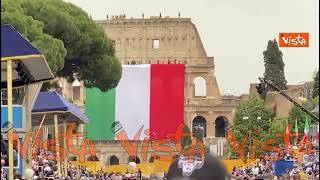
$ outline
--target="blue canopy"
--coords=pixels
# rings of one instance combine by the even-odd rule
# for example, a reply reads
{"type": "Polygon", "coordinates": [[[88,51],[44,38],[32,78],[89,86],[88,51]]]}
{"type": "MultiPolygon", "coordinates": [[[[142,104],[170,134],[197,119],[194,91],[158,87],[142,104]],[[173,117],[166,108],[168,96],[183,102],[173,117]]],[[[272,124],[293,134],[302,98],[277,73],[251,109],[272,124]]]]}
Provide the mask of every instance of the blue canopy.
{"type": "Polygon", "coordinates": [[[6,87],[7,83],[6,74],[6,64],[7,60],[14,60],[14,63],[12,63],[12,83],[13,87],[22,86],[26,84],[34,83],[42,81],[47,81],[53,79],[54,77],[42,53],[25,38],[10,24],[1,25],[1,89],[6,87]]]}
{"type": "Polygon", "coordinates": [[[90,121],[89,120],[85,114],[75,105],[71,103],[67,100],[60,94],[54,91],[49,91],[51,92],[40,92],[34,105],[32,112],[32,120],[33,125],[37,125],[41,122],[43,113],[44,114],[48,114],[44,122],[44,124],[53,124],[53,121],[47,119],[53,119],[53,114],[55,114],[59,115],[58,121],[66,121],[69,123],[87,123],[90,121]]]}
{"type": "Polygon", "coordinates": [[[22,56],[31,55],[40,55],[43,54],[18,32],[15,29],[12,25],[8,24],[1,26],[1,58],[10,57],[22,56]]]}

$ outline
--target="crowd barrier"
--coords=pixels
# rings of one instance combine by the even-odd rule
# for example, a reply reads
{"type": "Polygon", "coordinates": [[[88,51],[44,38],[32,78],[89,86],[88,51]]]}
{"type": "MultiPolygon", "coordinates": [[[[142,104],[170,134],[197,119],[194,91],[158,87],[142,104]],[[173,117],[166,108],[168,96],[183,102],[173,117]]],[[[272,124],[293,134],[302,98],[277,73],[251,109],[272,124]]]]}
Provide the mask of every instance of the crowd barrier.
{"type": "Polygon", "coordinates": [[[227,169],[230,174],[232,172],[234,167],[244,166],[248,166],[256,161],[254,160],[247,160],[247,162],[245,162],[241,159],[232,159],[228,160],[223,160],[223,162],[227,169]]]}
{"type": "MultiPolygon", "coordinates": [[[[82,163],[75,161],[70,162],[77,167],[80,166],[82,166],[87,167],[90,171],[95,172],[99,171],[100,170],[104,170],[104,172],[112,172],[117,173],[115,172],[123,173],[130,172],[130,168],[129,165],[125,164],[117,165],[113,165],[105,166],[103,167],[99,161],[86,161],[82,163]]],[[[157,161],[156,161],[152,163],[143,163],[137,164],[133,172],[137,172],[139,168],[143,173],[143,174],[160,173],[162,173],[168,170],[169,167],[171,162],[157,161]]]]}
{"type": "MultiPolygon", "coordinates": [[[[100,171],[98,170],[103,170],[106,172],[114,172],[125,173],[130,170],[130,168],[128,164],[114,165],[105,166],[103,167],[99,161],[88,161],[81,163],[74,161],[71,162],[76,166],[83,166],[87,167],[90,171],[95,172],[100,171]]],[[[143,163],[137,164],[133,172],[135,172],[139,169],[145,174],[158,173],[162,173],[168,170],[171,163],[172,162],[162,161],[156,161],[152,163],[143,163]]],[[[247,161],[246,164],[243,160],[239,159],[233,159],[231,160],[223,160],[223,162],[229,172],[233,172],[232,171],[234,167],[245,166],[250,164],[254,162],[255,161],[247,161]]]]}

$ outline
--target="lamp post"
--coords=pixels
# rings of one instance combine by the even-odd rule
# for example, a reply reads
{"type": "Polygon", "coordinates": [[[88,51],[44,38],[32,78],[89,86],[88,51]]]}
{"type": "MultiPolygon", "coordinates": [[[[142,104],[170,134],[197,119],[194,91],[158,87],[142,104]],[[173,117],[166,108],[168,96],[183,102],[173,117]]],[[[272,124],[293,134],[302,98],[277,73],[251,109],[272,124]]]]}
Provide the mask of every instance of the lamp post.
{"type": "MultiPolygon", "coordinates": [[[[251,129],[252,125],[252,119],[247,116],[245,116],[244,115],[243,120],[249,120],[249,128],[250,126],[249,131],[249,148],[251,147],[252,143],[252,127],[251,129]]],[[[248,155],[246,156],[250,157],[250,149],[248,151],[248,155]]],[[[257,116],[257,120],[261,120],[261,119],[260,115],[258,118],[257,116]]]]}
{"type": "MultiPolygon", "coordinates": [[[[250,133],[249,131],[250,141],[250,147],[251,145],[251,119],[247,116],[243,117],[243,120],[249,120],[249,126],[250,128],[249,127],[250,133]]],[[[249,158],[250,152],[250,150],[248,150],[247,158],[248,156],[249,158]]],[[[247,149],[247,148],[246,147],[246,149],[247,149]]]]}

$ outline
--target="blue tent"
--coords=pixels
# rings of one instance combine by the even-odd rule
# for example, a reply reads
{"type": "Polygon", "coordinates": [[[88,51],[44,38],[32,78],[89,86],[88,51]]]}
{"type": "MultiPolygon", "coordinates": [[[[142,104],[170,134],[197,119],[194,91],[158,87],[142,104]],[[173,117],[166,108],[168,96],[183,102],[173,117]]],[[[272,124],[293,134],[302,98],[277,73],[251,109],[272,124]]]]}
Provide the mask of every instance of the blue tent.
{"type": "Polygon", "coordinates": [[[45,125],[53,124],[53,114],[57,114],[59,116],[58,120],[61,122],[63,121],[67,121],[67,123],[87,123],[90,121],[89,120],[85,114],[75,105],[71,103],[67,100],[60,94],[54,91],[50,91],[48,92],[40,92],[34,105],[32,112],[32,123],[34,126],[40,124],[42,119],[43,114],[47,114],[47,115],[43,123],[45,125]]]}
{"type": "Polygon", "coordinates": [[[294,168],[294,162],[292,161],[278,160],[280,161],[275,161],[273,164],[274,173],[276,176],[280,176],[288,171],[289,171],[294,168]]]}
{"type": "MultiPolygon", "coordinates": [[[[42,53],[35,47],[25,38],[11,25],[7,24],[8,25],[1,25],[1,89],[7,89],[10,93],[13,87],[23,86],[34,83],[52,80],[54,77],[42,53]],[[12,82],[12,87],[7,87],[7,82],[12,82]],[[8,67],[11,69],[12,73],[7,73],[11,71],[9,71],[8,67]],[[7,79],[8,76],[11,79],[7,79]]],[[[13,127],[17,127],[19,121],[22,125],[23,118],[16,119],[19,115],[24,118],[22,111],[17,112],[13,112],[15,117],[9,116],[1,116],[1,122],[6,120],[12,123],[13,121],[13,127]]],[[[19,159],[16,171],[22,173],[24,164],[23,163],[22,158],[19,159]]],[[[10,168],[9,176],[13,176],[13,165],[10,161],[10,168]]],[[[5,112],[7,107],[1,105],[1,111],[5,112]]],[[[12,149],[9,149],[9,156],[14,154],[12,149]]],[[[23,139],[23,133],[19,134],[20,138],[23,139]]],[[[11,105],[7,108],[9,109],[12,107],[11,105]]],[[[12,98],[8,100],[11,102],[12,98]]]]}
{"type": "MultiPolygon", "coordinates": [[[[74,123],[79,124],[88,123],[89,120],[83,112],[81,112],[79,108],[75,105],[66,100],[62,95],[54,91],[49,92],[40,92],[33,107],[32,114],[32,125],[34,126],[41,125],[39,126],[46,125],[54,125],[55,137],[56,144],[60,143],[59,142],[59,135],[58,137],[59,131],[58,124],[63,124],[65,128],[68,123],[74,123]],[[43,119],[45,113],[46,117],[43,119]]],[[[58,167],[58,175],[61,175],[60,158],[58,155],[57,159],[58,167]]],[[[64,159],[64,166],[67,167],[67,161],[68,160],[64,159]]],[[[59,147],[56,145],[56,151],[59,151],[59,147]]],[[[65,131],[68,129],[63,129],[65,131]]],[[[63,138],[66,140],[66,137],[63,138]]]]}
{"type": "Polygon", "coordinates": [[[28,56],[31,55],[40,55],[43,54],[18,32],[15,29],[12,25],[8,24],[1,26],[1,58],[10,57],[28,56]]]}
{"type": "Polygon", "coordinates": [[[12,64],[13,87],[21,86],[32,83],[43,81],[47,81],[53,79],[54,77],[42,53],[25,38],[10,24],[1,25],[1,89],[6,88],[7,84],[6,75],[6,60],[14,60],[12,64]]]}

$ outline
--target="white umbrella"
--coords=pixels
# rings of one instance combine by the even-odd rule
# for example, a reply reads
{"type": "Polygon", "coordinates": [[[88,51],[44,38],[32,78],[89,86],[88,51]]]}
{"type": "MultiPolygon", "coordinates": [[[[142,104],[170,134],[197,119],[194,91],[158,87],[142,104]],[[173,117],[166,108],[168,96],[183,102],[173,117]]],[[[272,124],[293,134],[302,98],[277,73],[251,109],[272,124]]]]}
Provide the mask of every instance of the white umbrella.
{"type": "Polygon", "coordinates": [[[131,171],[133,171],[135,168],[136,167],[136,163],[134,162],[129,162],[129,166],[131,171]]]}

